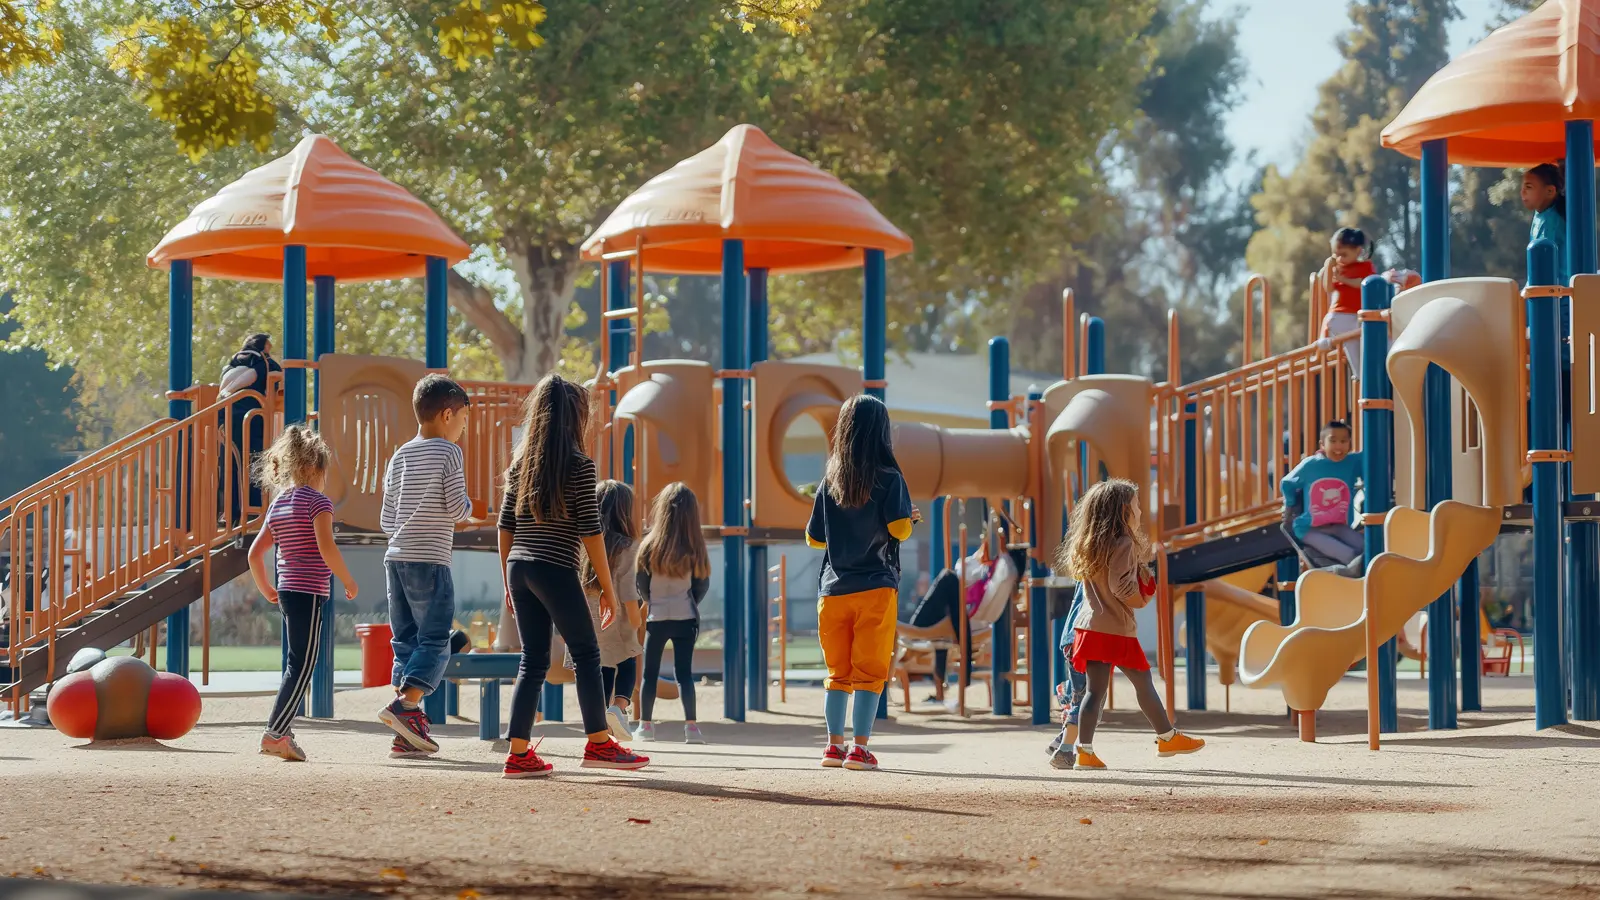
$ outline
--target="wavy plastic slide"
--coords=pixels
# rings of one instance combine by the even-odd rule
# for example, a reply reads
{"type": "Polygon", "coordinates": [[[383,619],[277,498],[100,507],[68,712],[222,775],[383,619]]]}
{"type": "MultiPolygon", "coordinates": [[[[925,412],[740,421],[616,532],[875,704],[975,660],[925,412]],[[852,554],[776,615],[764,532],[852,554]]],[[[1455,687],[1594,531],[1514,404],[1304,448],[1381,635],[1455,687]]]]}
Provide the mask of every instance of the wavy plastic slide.
{"type": "Polygon", "coordinates": [[[1386,551],[1372,560],[1363,579],[1347,579],[1321,571],[1306,572],[1297,583],[1298,615],[1288,627],[1263,620],[1246,630],[1241,650],[1240,680],[1251,687],[1280,686],[1291,709],[1312,710],[1322,707],[1330,690],[1353,664],[1365,656],[1366,608],[1370,603],[1379,642],[1395,636],[1416,612],[1446,591],[1470,562],[1489,547],[1499,532],[1502,514],[1498,508],[1476,506],[1451,500],[1440,503],[1431,514],[1400,506],[1390,511],[1385,521],[1386,551]]]}

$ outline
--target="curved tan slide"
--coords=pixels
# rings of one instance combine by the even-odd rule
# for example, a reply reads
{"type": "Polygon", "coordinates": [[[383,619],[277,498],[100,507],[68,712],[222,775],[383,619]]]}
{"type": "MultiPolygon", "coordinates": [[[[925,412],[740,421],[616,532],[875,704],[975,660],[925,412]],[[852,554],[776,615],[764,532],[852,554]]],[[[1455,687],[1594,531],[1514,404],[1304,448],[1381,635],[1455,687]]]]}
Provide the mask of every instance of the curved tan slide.
{"type": "Polygon", "coordinates": [[[1246,630],[1241,650],[1241,681],[1252,687],[1281,686],[1287,705],[1296,710],[1317,710],[1349,667],[1365,656],[1366,603],[1371,605],[1378,641],[1393,637],[1417,611],[1449,589],[1466,565],[1492,544],[1500,529],[1501,510],[1445,500],[1429,515],[1401,506],[1390,511],[1385,524],[1388,549],[1370,563],[1364,579],[1346,579],[1321,570],[1304,573],[1297,584],[1298,617],[1288,627],[1261,621],[1246,630]]]}
{"type": "MultiPolygon", "coordinates": [[[[1205,593],[1206,626],[1205,635],[1207,652],[1218,661],[1220,682],[1226,687],[1235,681],[1237,663],[1243,635],[1250,626],[1259,621],[1279,621],[1279,601],[1260,593],[1273,574],[1276,564],[1266,564],[1204,582],[1197,587],[1205,593]]],[[[1179,644],[1187,645],[1186,627],[1179,627],[1179,644]]],[[[1181,587],[1174,590],[1175,598],[1191,588],[1181,587]]]]}

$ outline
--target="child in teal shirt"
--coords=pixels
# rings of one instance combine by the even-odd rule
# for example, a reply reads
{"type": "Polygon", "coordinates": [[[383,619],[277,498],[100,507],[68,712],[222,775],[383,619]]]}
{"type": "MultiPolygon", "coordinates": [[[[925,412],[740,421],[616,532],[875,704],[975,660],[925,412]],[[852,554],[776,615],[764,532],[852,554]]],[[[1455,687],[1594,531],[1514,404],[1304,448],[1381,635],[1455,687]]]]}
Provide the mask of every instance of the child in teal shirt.
{"type": "Polygon", "coordinates": [[[1525,174],[1520,194],[1524,208],[1534,213],[1530,229],[1530,243],[1542,239],[1550,240],[1556,247],[1556,271],[1557,283],[1564,286],[1568,284],[1570,271],[1566,249],[1566,237],[1564,179],[1557,165],[1546,163],[1534,167],[1525,174]]]}
{"type": "Polygon", "coordinates": [[[1351,525],[1352,504],[1363,465],[1362,453],[1352,451],[1352,431],[1346,422],[1335,420],[1325,425],[1321,433],[1319,451],[1303,460],[1281,482],[1285,519],[1290,521],[1296,538],[1307,547],[1347,565],[1364,554],[1364,536],[1351,525]]]}

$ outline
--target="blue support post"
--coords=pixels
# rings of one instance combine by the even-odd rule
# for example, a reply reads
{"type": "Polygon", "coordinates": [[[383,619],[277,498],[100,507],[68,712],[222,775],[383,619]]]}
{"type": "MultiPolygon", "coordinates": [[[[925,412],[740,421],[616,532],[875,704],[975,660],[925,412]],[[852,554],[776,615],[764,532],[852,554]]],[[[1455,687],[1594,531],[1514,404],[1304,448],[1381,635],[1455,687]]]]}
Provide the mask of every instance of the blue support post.
{"type": "MultiPolygon", "coordinates": [[[[1186,695],[1187,705],[1190,710],[1205,710],[1206,706],[1205,631],[1205,597],[1202,591],[1188,591],[1185,596],[1186,657],[1185,663],[1186,695]]],[[[1198,465],[1197,403],[1190,401],[1185,404],[1183,436],[1184,442],[1184,512],[1186,525],[1197,523],[1199,517],[1197,483],[1198,465]]],[[[1174,634],[1166,636],[1168,641],[1176,641],[1174,634]]]]}
{"type": "MultiPolygon", "coordinates": [[[[421,702],[422,709],[429,720],[437,725],[447,722],[449,706],[443,684],[439,689],[425,696],[421,702]]],[[[559,665],[559,660],[554,663],[559,665]]]]}
{"type": "MultiPolygon", "coordinates": [[[[768,710],[768,700],[770,647],[770,610],[768,588],[768,554],[766,546],[750,545],[748,549],[749,574],[747,628],[748,632],[746,670],[747,707],[752,710],[768,710]]],[[[769,330],[767,293],[768,269],[757,268],[747,271],[748,309],[747,334],[747,352],[750,365],[767,360],[769,350],[769,330]]],[[[753,472],[746,471],[747,493],[751,490],[748,486],[753,472]]],[[[750,435],[749,439],[753,448],[754,436],[750,435]]],[[[746,428],[751,428],[747,415],[746,428]]]]}
{"type": "MultiPolygon", "coordinates": [[[[1533,462],[1535,725],[1541,729],[1567,723],[1566,683],[1562,637],[1562,596],[1563,521],[1561,463],[1553,461],[1533,462]]],[[[1560,451],[1560,334],[1559,307],[1555,297],[1533,297],[1527,302],[1530,313],[1530,451],[1560,451]]],[[[1555,245],[1543,238],[1528,247],[1528,285],[1532,286],[1555,284],[1555,245]]]]}
{"type": "MultiPolygon", "coordinates": [[[[862,322],[863,380],[866,384],[865,392],[882,400],[886,398],[886,390],[882,385],[886,376],[887,316],[886,305],[886,255],[883,250],[865,249],[863,257],[863,315],[862,322]]],[[[880,694],[878,719],[888,719],[888,689],[880,694]]]]}
{"type": "MultiPolygon", "coordinates": [[[[193,343],[193,269],[191,260],[173,260],[169,267],[169,391],[184,391],[192,385],[193,343]]],[[[166,670],[187,677],[190,668],[189,655],[190,607],[186,606],[167,617],[166,670]]],[[[174,483],[179,486],[174,511],[181,526],[188,526],[192,484],[188,469],[191,449],[180,445],[174,483]]],[[[192,413],[192,402],[185,399],[171,399],[169,403],[169,416],[174,419],[186,419],[192,413]]]]}
{"type": "MultiPolygon", "coordinates": [[[[1053,673],[1052,656],[1061,656],[1055,649],[1059,645],[1053,642],[1055,636],[1050,625],[1048,589],[1043,586],[1043,580],[1051,575],[1050,569],[1036,558],[1030,558],[1030,574],[1035,581],[1029,595],[1029,635],[1028,680],[1030,692],[1031,724],[1042,725],[1051,723],[1051,699],[1055,682],[1045,677],[1053,673]]],[[[1030,408],[1042,402],[1043,393],[1030,388],[1027,398],[1030,408]]],[[[1029,533],[1037,534],[1037,504],[1030,512],[1029,533]]],[[[1033,556],[1041,555],[1042,548],[1035,548],[1033,556]]]]}
{"type": "Polygon", "coordinates": [[[544,720],[548,722],[560,722],[564,720],[564,687],[546,682],[541,693],[540,707],[544,720]]]}
{"type": "MultiPolygon", "coordinates": [[[[1567,566],[1566,629],[1571,650],[1571,717],[1576,720],[1600,720],[1600,522],[1573,522],[1568,528],[1570,552],[1567,566]]],[[[1600,251],[1596,237],[1594,125],[1590,120],[1566,122],[1567,261],[1570,274],[1593,274],[1600,270],[1600,251]]],[[[1592,501],[1596,495],[1589,494],[1571,499],[1592,501]]],[[[1571,334],[1570,323],[1563,332],[1571,334]]]]}
{"type": "MultiPolygon", "coordinates": [[[[307,360],[307,266],[306,247],[299,245],[288,245],[283,249],[283,360],[307,360]]],[[[286,426],[304,424],[307,420],[306,369],[285,367],[284,376],[284,420],[286,426]]]]}
{"type": "Polygon", "coordinates": [[[933,499],[931,506],[932,528],[930,571],[930,577],[935,578],[947,567],[954,569],[955,561],[946,562],[947,553],[950,542],[944,531],[944,511],[947,499],[942,496],[933,499]]]}
{"type": "MultiPolygon", "coordinates": [[[[332,353],[335,348],[335,315],[336,281],[333,275],[318,275],[313,278],[312,347],[312,358],[319,360],[325,354],[332,353]]],[[[313,375],[313,408],[320,411],[320,371],[313,375]]]]}
{"type": "MultiPolygon", "coordinates": [[[[722,378],[723,520],[724,577],[723,594],[724,637],[723,658],[724,716],[740,723],[745,719],[744,650],[749,633],[744,620],[748,608],[745,547],[746,519],[745,379],[737,375],[722,378]]],[[[722,328],[722,368],[733,373],[747,368],[745,316],[747,305],[743,241],[724,239],[721,290],[722,328]]]]}
{"type": "Polygon", "coordinates": [[[425,263],[425,364],[428,368],[441,370],[449,368],[448,325],[448,283],[449,267],[447,259],[429,256],[425,263]]]}
{"type": "MultiPolygon", "coordinates": [[[[1385,401],[1392,401],[1392,389],[1386,366],[1389,341],[1388,324],[1380,320],[1362,322],[1360,336],[1362,355],[1361,392],[1365,504],[1364,512],[1376,516],[1385,515],[1393,505],[1392,449],[1393,445],[1393,406],[1384,407],[1385,401]]],[[[1391,733],[1398,730],[1397,712],[1396,645],[1392,639],[1380,645],[1378,660],[1368,660],[1368,678],[1378,678],[1380,733],[1391,733]]],[[[1382,277],[1372,276],[1363,281],[1362,303],[1364,311],[1384,311],[1390,307],[1391,287],[1382,277]]],[[[1364,525],[1364,552],[1368,563],[1385,549],[1384,525],[1380,523],[1364,525]]]]}
{"type": "MultiPolygon", "coordinates": [[[[1012,695],[1011,678],[1013,649],[1015,645],[1015,634],[1012,624],[1011,605],[1009,601],[991,628],[991,686],[993,697],[993,713],[998,716],[1012,715],[1012,695]]],[[[988,342],[989,358],[989,401],[1003,403],[1010,399],[1010,373],[1009,340],[1004,337],[994,337],[988,342]]],[[[1010,427],[1009,417],[1005,409],[990,409],[990,429],[1004,430],[1010,427]]],[[[1005,548],[995,548],[996,553],[1005,553],[1005,548]]]]}
{"type": "MultiPolygon", "coordinates": [[[[630,307],[630,262],[625,259],[605,264],[604,276],[607,280],[607,308],[613,311],[630,307]]],[[[629,363],[631,348],[629,322],[621,320],[610,320],[606,325],[611,372],[619,370],[629,363]]],[[[611,472],[611,477],[616,477],[630,485],[634,484],[634,456],[635,438],[633,424],[625,423],[622,429],[622,450],[621,473],[611,472]]],[[[609,402],[614,410],[618,397],[614,389],[610,393],[609,402]]],[[[612,458],[607,451],[607,467],[609,472],[612,458]]],[[[649,498],[641,498],[642,502],[648,502],[649,498]]]]}
{"type": "Polygon", "coordinates": [[[1287,626],[1293,622],[1296,614],[1296,600],[1295,589],[1300,570],[1298,557],[1291,556],[1279,559],[1277,563],[1276,580],[1278,585],[1277,596],[1280,607],[1279,617],[1281,625],[1287,626]]]}
{"type": "MultiPolygon", "coordinates": [[[[1449,278],[1449,244],[1448,147],[1443,139],[1423,143],[1421,162],[1421,278],[1425,283],[1449,278]]],[[[1430,729],[1452,729],[1457,727],[1455,679],[1455,600],[1450,591],[1430,603],[1428,648],[1429,722],[1430,729]]],[[[1429,510],[1452,496],[1451,453],[1450,376],[1441,367],[1429,365],[1424,385],[1424,418],[1427,467],[1426,484],[1426,503],[1429,510]]]]}

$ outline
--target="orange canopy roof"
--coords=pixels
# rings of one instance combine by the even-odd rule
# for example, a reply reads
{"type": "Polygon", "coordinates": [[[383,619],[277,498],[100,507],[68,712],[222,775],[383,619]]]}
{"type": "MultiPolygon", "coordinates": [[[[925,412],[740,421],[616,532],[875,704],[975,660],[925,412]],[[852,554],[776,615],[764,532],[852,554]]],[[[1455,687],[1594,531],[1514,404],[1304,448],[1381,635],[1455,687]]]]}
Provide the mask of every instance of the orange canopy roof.
{"type": "Polygon", "coordinates": [[[1565,121],[1600,118],[1600,0],[1549,0],[1539,8],[1493,32],[1431,77],[1382,133],[1382,145],[1416,158],[1426,140],[1449,139],[1448,154],[1452,163],[1494,167],[1527,166],[1565,158],[1565,121]]]}
{"type": "Polygon", "coordinates": [[[148,266],[164,269],[171,260],[192,259],[196,276],[247,281],[282,281],[283,246],[306,245],[309,276],[330,275],[342,281],[364,281],[423,276],[427,256],[440,256],[454,264],[468,257],[470,249],[425,203],[349,156],[324,135],[310,135],[290,153],[248,173],[196,207],[185,220],[172,229],[147,256],[148,266]]]}
{"type": "Polygon", "coordinates": [[[594,261],[611,254],[632,253],[643,237],[645,270],[681,274],[708,274],[721,272],[721,242],[725,239],[744,239],[746,267],[781,272],[820,271],[861,266],[864,248],[884,250],[890,258],[912,250],[912,242],[861,195],[805,159],[782,149],[757,127],[747,124],[734,127],[717,143],[650,180],[622,202],[582,245],[582,258],[594,261]]]}

